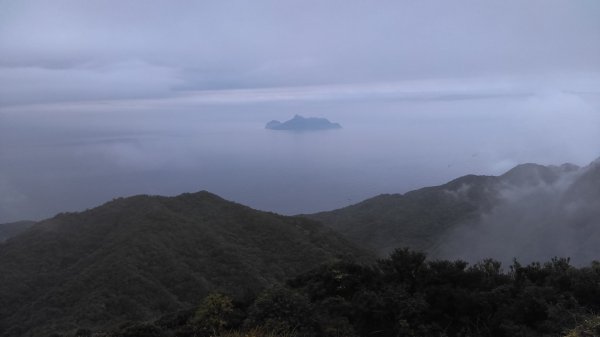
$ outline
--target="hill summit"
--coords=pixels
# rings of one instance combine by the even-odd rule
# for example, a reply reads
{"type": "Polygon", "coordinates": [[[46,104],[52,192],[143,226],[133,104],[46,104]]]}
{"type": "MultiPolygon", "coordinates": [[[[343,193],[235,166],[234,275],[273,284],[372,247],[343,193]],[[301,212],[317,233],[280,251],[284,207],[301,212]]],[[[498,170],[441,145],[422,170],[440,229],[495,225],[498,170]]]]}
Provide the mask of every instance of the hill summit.
{"type": "Polygon", "coordinates": [[[37,223],[28,230],[0,245],[0,331],[5,336],[38,336],[80,328],[111,328],[124,321],[137,321],[153,319],[165,313],[196,306],[210,291],[221,291],[239,298],[308,270],[328,260],[361,258],[368,255],[331,231],[312,220],[258,211],[223,199],[205,191],[171,197],[141,195],[116,199],[99,207],[79,213],[64,213],[37,223]]]}
{"type": "Polygon", "coordinates": [[[384,256],[397,247],[409,247],[427,252],[434,257],[446,259],[462,259],[473,263],[487,256],[509,263],[514,257],[526,262],[547,260],[555,256],[571,257],[575,264],[586,264],[600,256],[600,199],[600,165],[595,162],[581,168],[572,164],[554,165],[521,164],[499,176],[485,176],[467,175],[439,186],[428,187],[402,194],[384,194],[341,209],[306,216],[318,220],[345,235],[352,240],[372,248],[384,256]]]}

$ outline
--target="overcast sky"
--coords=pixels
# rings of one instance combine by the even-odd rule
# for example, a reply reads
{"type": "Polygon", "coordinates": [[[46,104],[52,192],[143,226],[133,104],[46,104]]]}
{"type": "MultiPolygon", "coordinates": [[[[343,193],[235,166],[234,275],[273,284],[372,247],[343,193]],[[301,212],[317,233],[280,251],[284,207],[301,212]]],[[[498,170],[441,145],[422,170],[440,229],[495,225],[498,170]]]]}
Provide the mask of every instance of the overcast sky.
{"type": "MultiPolygon", "coordinates": [[[[171,97],[198,91],[268,88],[278,88],[274,99],[280,99],[282,89],[296,86],[311,87],[327,97],[333,84],[334,98],[339,98],[339,85],[351,86],[352,94],[369,95],[393,84],[397,91],[406,91],[415,79],[420,81],[416,91],[443,92],[456,90],[456,83],[469,81],[470,91],[511,90],[515,91],[546,90],[599,91],[600,63],[600,2],[594,0],[436,1],[163,1],[130,0],[126,1],[18,1],[0,0],[0,106],[65,101],[171,97]]],[[[243,91],[243,97],[255,96],[253,92],[243,91]]],[[[228,99],[240,99],[233,93],[228,99]]]]}
{"type": "Polygon", "coordinates": [[[171,195],[205,189],[256,208],[291,214],[336,208],[382,193],[393,193],[445,182],[464,174],[499,174],[522,162],[557,164],[568,161],[584,166],[600,155],[600,0],[495,0],[291,1],[29,0],[0,0],[0,222],[24,219],[40,219],[61,211],[91,208],[113,197],[144,193],[171,195]],[[345,126],[339,133],[313,135],[270,134],[262,128],[271,119],[288,119],[297,113],[328,118],[345,126]]]}

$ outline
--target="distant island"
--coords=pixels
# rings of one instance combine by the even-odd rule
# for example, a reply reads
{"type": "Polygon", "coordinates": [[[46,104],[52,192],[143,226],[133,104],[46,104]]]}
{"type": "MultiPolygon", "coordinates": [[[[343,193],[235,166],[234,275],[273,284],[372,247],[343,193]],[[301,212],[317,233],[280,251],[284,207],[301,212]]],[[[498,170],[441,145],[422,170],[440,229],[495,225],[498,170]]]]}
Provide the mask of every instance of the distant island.
{"type": "Polygon", "coordinates": [[[302,131],[321,130],[336,129],[340,129],[341,125],[338,123],[331,123],[328,119],[322,118],[318,118],[312,117],[306,118],[299,115],[295,115],[292,119],[289,120],[282,123],[282,122],[275,120],[271,121],[266,124],[266,129],[277,130],[302,131]]]}

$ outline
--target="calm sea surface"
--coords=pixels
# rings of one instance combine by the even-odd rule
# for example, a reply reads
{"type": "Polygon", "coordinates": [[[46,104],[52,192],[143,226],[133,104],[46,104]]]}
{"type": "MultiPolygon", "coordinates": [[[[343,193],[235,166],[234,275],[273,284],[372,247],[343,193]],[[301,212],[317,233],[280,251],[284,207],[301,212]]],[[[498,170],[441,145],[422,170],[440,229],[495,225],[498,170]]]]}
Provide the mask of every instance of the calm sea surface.
{"type": "Polygon", "coordinates": [[[180,193],[206,190],[255,208],[287,214],[314,212],[342,207],[382,193],[400,193],[423,186],[440,184],[464,174],[498,174],[521,162],[560,163],[568,161],[584,164],[598,156],[598,126],[590,125],[599,110],[561,114],[555,111],[545,111],[532,97],[500,98],[462,100],[412,101],[273,103],[193,106],[182,104],[147,106],[109,104],[62,106],[0,111],[0,222],[48,217],[62,211],[77,211],[96,206],[115,197],[142,194],[176,195],[180,193]],[[264,124],[272,119],[287,120],[295,114],[327,118],[344,126],[341,130],[306,132],[264,130],[264,124]]]}

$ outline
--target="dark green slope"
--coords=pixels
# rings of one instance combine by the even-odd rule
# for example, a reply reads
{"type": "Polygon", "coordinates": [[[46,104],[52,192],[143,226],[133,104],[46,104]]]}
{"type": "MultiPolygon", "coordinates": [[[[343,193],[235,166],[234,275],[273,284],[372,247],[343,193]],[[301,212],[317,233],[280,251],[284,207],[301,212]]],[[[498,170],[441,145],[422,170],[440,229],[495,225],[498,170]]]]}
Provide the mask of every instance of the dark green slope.
{"type": "Polygon", "coordinates": [[[54,218],[37,223],[32,229],[0,246],[0,336],[39,336],[51,331],[65,331],[78,327],[110,327],[123,321],[152,319],[164,313],[196,305],[210,291],[223,291],[240,297],[266,286],[308,270],[326,261],[342,256],[357,258],[369,257],[351,244],[312,220],[257,211],[225,200],[206,191],[174,197],[140,196],[115,200],[94,209],[79,213],[60,214],[54,218]]]}
{"type": "Polygon", "coordinates": [[[0,243],[5,241],[12,237],[17,235],[26,230],[30,227],[36,222],[33,221],[19,221],[15,222],[0,224],[0,243]]]}
{"type": "Polygon", "coordinates": [[[569,164],[558,166],[544,166],[536,164],[521,164],[500,176],[483,176],[469,175],[461,177],[443,185],[416,190],[403,194],[380,195],[357,204],[340,209],[305,216],[320,221],[357,243],[363,244],[384,256],[397,247],[408,247],[419,250],[434,252],[449,230],[460,224],[476,224],[482,215],[488,213],[494,208],[506,202],[501,192],[513,189],[532,188],[537,186],[554,184],[566,174],[579,171],[579,167],[569,164]]]}
{"type": "Polygon", "coordinates": [[[420,250],[427,250],[434,244],[439,236],[447,229],[457,223],[476,218],[481,210],[491,207],[496,196],[497,177],[469,175],[459,178],[441,186],[429,187],[409,192],[403,195],[399,194],[388,194],[380,195],[351,206],[337,210],[309,215],[307,217],[318,220],[356,242],[360,242],[375,250],[382,256],[387,254],[397,247],[409,247],[420,250]]]}

